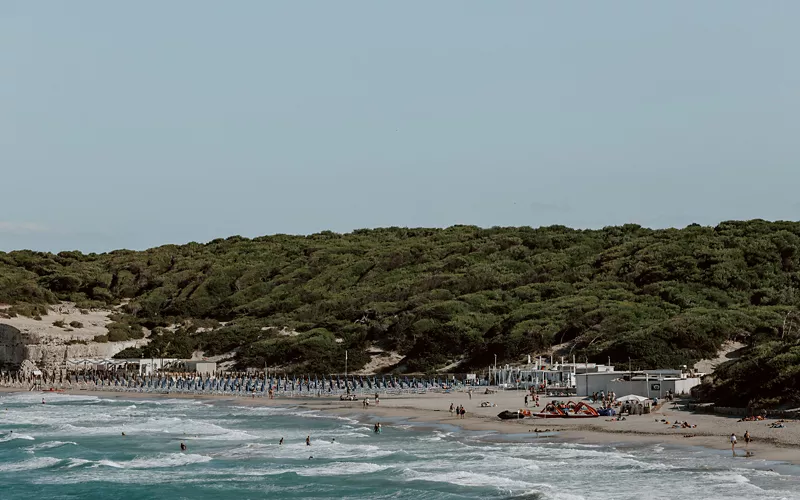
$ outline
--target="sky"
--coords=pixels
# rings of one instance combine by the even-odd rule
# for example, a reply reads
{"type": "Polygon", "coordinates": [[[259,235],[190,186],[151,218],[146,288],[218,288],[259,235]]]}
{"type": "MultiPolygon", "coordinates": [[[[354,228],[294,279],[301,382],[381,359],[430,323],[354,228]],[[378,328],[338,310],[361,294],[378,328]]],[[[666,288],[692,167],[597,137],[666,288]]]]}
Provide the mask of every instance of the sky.
{"type": "Polygon", "coordinates": [[[587,229],[634,222],[649,227],[679,227],[737,219],[800,220],[800,57],[800,3],[795,0],[674,2],[416,1],[392,2],[239,0],[232,2],[190,0],[111,2],[103,0],[74,2],[7,0],[0,5],[0,249],[105,251],[208,240],[232,235],[303,234],[383,226],[436,227],[467,223],[484,227],[565,225],[587,229]]]}

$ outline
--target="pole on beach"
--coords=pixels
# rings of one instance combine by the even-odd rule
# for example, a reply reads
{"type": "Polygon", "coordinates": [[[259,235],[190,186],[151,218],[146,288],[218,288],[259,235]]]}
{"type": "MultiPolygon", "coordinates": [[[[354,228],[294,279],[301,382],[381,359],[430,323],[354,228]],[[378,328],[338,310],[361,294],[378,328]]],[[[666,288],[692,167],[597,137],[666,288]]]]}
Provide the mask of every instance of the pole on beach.
{"type": "Polygon", "coordinates": [[[586,395],[588,398],[589,394],[589,390],[588,381],[589,380],[588,375],[588,357],[585,357],[585,370],[586,390],[586,395]]]}

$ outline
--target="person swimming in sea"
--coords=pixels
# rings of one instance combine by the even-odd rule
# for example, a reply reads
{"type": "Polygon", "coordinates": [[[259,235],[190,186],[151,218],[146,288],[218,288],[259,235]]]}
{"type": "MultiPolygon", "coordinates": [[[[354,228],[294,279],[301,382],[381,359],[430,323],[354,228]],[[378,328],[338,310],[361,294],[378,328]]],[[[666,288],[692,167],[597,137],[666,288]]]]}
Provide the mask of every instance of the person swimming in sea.
{"type": "Polygon", "coordinates": [[[284,441],[284,439],[285,438],[281,437],[279,443],[279,445],[282,445],[284,441]]]}
{"type": "Polygon", "coordinates": [[[185,443],[181,441],[180,446],[181,451],[186,451],[187,449],[187,447],[185,443]]]}

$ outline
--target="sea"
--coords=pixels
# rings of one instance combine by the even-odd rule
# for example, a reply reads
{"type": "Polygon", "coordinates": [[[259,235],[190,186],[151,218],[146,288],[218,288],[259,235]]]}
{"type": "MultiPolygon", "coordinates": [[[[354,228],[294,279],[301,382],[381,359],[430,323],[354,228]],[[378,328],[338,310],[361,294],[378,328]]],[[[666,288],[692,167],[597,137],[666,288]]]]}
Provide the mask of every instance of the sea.
{"type": "Polygon", "coordinates": [[[123,399],[76,395],[45,394],[45,405],[41,393],[20,393],[0,396],[0,500],[63,499],[211,499],[532,499],[572,500],[577,499],[726,499],[800,499],[800,467],[789,464],[731,457],[728,453],[701,448],[643,444],[595,445],[564,440],[558,436],[510,435],[465,431],[446,425],[429,425],[382,419],[382,433],[374,433],[375,420],[366,415],[352,418],[294,407],[248,406],[236,401],[206,401],[183,399],[123,399]]]}

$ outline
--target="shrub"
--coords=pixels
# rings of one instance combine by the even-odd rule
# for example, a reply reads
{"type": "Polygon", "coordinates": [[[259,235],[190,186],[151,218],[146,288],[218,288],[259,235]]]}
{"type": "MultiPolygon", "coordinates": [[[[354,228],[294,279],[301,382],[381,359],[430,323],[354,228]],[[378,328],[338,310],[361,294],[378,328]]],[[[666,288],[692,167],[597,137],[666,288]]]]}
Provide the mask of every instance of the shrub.
{"type": "Polygon", "coordinates": [[[54,327],[55,326],[61,328],[65,328],[66,324],[63,320],[57,320],[52,323],[54,327]]]}
{"type": "Polygon", "coordinates": [[[84,327],[83,323],[82,323],[78,321],[72,321],[68,324],[72,327],[75,328],[82,328],[84,327]]]}
{"type": "Polygon", "coordinates": [[[94,343],[95,342],[100,343],[105,343],[109,342],[109,338],[108,335],[98,335],[93,338],[94,343]]]}
{"type": "Polygon", "coordinates": [[[125,341],[129,339],[128,332],[119,330],[109,330],[109,332],[107,335],[108,341],[113,342],[118,342],[125,341]]]}
{"type": "Polygon", "coordinates": [[[14,305],[7,310],[7,313],[12,317],[21,316],[30,317],[32,318],[38,315],[46,315],[48,311],[47,305],[37,304],[19,303],[14,305]]]}

